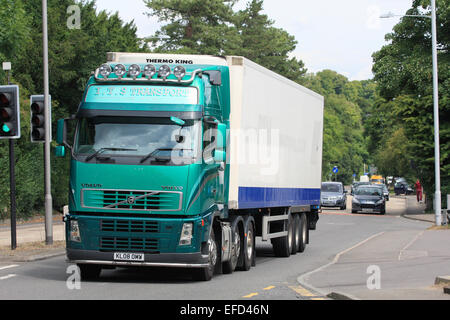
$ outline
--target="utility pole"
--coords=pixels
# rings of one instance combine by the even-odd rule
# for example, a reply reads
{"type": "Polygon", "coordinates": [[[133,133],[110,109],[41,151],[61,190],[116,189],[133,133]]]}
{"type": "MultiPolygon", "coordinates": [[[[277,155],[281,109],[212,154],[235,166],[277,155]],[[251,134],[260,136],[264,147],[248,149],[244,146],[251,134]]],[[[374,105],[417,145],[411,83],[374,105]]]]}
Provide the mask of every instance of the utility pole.
{"type": "Polygon", "coordinates": [[[51,120],[49,116],[49,82],[48,59],[48,35],[47,12],[47,0],[42,0],[43,37],[43,62],[44,76],[43,74],[44,82],[44,104],[45,112],[44,110],[45,126],[44,161],[44,170],[45,192],[45,222],[46,244],[49,245],[53,244],[52,209],[51,180],[50,141],[51,120]]]}
{"type": "Polygon", "coordinates": [[[440,156],[439,121],[439,108],[438,85],[438,73],[437,50],[436,9],[436,4],[435,0],[431,0],[432,41],[432,49],[433,71],[433,92],[434,114],[434,133],[435,155],[435,222],[437,226],[440,226],[442,222],[441,205],[440,166],[440,156]]]}

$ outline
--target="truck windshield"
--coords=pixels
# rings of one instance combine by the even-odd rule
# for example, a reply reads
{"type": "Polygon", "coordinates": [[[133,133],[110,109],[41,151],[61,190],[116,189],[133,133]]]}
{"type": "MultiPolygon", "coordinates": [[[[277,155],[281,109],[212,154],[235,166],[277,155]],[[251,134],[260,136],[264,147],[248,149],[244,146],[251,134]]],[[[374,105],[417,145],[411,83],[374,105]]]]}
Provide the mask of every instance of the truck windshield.
{"type": "Polygon", "coordinates": [[[96,117],[92,118],[83,118],[79,121],[74,150],[76,156],[85,156],[84,162],[96,158],[109,159],[113,158],[116,162],[123,158],[135,158],[132,162],[141,163],[140,160],[147,155],[154,153],[155,155],[146,162],[156,161],[170,163],[177,162],[172,158],[185,159],[193,159],[198,149],[198,139],[201,126],[201,122],[197,120],[186,120],[183,126],[177,125],[168,118],[120,117],[96,117]]]}

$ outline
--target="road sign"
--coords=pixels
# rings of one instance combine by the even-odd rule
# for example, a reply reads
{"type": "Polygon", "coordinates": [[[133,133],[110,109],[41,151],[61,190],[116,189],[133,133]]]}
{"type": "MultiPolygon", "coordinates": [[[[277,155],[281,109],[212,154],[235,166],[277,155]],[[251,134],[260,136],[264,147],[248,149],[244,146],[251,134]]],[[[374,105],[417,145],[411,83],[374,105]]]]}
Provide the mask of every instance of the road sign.
{"type": "Polygon", "coordinates": [[[337,172],[338,174],[338,167],[336,166],[334,167],[333,168],[332,172],[336,174],[337,172]]]}

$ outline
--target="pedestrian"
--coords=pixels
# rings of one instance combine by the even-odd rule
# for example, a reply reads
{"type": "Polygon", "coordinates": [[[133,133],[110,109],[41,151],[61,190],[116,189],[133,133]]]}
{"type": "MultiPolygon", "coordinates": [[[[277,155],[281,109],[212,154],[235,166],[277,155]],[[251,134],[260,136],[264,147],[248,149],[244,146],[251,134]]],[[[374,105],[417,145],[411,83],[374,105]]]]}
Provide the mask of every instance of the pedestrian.
{"type": "Polygon", "coordinates": [[[417,199],[417,202],[422,202],[422,187],[419,179],[418,178],[415,184],[415,187],[417,199]]]}

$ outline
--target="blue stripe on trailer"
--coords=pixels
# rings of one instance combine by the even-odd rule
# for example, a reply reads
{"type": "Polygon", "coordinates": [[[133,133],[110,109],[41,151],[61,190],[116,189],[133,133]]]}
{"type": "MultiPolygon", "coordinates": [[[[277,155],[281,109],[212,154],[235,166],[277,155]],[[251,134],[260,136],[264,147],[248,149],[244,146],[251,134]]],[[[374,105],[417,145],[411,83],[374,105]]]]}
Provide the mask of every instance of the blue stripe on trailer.
{"type": "Polygon", "coordinates": [[[313,188],[275,188],[253,187],[239,187],[238,196],[238,208],[241,209],[255,208],[274,207],[286,206],[307,205],[320,205],[320,188],[315,189],[313,188]]]}

